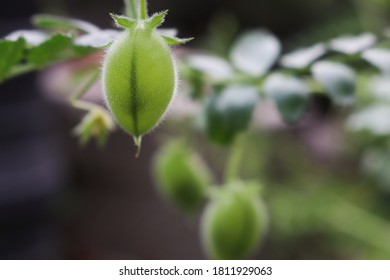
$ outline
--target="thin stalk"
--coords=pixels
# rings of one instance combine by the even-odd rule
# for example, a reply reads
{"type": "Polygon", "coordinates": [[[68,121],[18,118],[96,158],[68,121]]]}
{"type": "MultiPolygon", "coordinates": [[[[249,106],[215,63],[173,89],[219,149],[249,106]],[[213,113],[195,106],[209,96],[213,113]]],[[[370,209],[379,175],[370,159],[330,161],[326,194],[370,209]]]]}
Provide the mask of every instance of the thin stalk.
{"type": "Polygon", "coordinates": [[[19,65],[14,67],[11,71],[5,78],[7,80],[18,76],[32,72],[38,69],[33,65],[31,64],[25,64],[23,65],[19,65]]]}
{"type": "Polygon", "coordinates": [[[241,164],[241,161],[244,149],[244,134],[240,134],[242,135],[237,136],[233,144],[228,162],[226,169],[225,178],[225,182],[231,182],[237,180],[239,176],[239,172],[241,164]]]}
{"type": "Polygon", "coordinates": [[[134,137],[134,142],[137,149],[135,156],[135,158],[139,158],[141,152],[142,142],[142,137],[140,136],[138,137],[134,137]]]}
{"type": "Polygon", "coordinates": [[[137,4],[137,0],[125,0],[126,14],[129,18],[136,19],[138,18],[138,13],[137,4]]]}
{"type": "Polygon", "coordinates": [[[72,102],[72,106],[78,109],[90,112],[95,111],[105,110],[101,107],[101,106],[94,103],[77,100],[76,100],[72,102]]]}
{"type": "Polygon", "coordinates": [[[326,209],[321,216],[321,218],[331,225],[335,229],[340,232],[342,232],[376,248],[390,252],[390,223],[387,221],[379,217],[374,215],[367,211],[346,201],[337,198],[335,203],[328,207],[326,209]]]}
{"type": "Polygon", "coordinates": [[[90,76],[76,93],[72,96],[70,100],[71,104],[73,104],[81,98],[82,98],[95,82],[99,79],[100,73],[101,72],[97,71],[90,76]]]}
{"type": "Polygon", "coordinates": [[[147,0],[140,0],[139,11],[139,18],[143,20],[147,19],[148,15],[147,6],[147,0]]]}

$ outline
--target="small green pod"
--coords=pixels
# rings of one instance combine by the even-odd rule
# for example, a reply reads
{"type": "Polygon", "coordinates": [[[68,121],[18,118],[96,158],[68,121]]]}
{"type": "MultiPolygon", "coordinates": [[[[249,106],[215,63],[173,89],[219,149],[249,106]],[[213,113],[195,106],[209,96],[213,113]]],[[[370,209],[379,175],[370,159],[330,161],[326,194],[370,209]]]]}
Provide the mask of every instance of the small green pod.
{"type": "Polygon", "coordinates": [[[222,189],[206,208],[202,218],[201,233],[203,244],[209,256],[214,259],[232,260],[247,259],[255,250],[266,232],[268,220],[265,206],[259,196],[251,187],[241,183],[232,183],[222,189]]]}
{"type": "Polygon", "coordinates": [[[126,29],[123,33],[112,45],[108,51],[103,64],[103,83],[106,100],[108,105],[120,126],[137,139],[154,128],[160,121],[167,109],[171,101],[175,91],[177,78],[174,61],[169,48],[163,38],[153,29],[151,30],[141,25],[131,29],[126,29]]]}
{"type": "Polygon", "coordinates": [[[158,153],[154,163],[154,173],[159,192],[168,200],[184,212],[191,214],[200,209],[207,197],[207,191],[212,183],[212,177],[206,166],[199,156],[181,142],[174,141],[163,147],[158,153]]]}

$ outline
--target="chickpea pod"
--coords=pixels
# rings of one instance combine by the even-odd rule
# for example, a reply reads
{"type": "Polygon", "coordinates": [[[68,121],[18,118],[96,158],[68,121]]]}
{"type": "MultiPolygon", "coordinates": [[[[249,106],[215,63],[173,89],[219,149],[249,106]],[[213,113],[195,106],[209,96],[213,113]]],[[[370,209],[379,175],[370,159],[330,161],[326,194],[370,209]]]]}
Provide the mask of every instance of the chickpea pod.
{"type": "Polygon", "coordinates": [[[169,46],[186,42],[192,39],[181,39],[169,37],[161,34],[157,29],[163,22],[168,11],[156,14],[149,18],[145,15],[137,19],[132,19],[122,16],[111,14],[117,25],[124,28],[123,32],[112,44],[108,50],[103,63],[102,79],[105,98],[107,104],[118,124],[126,131],[134,137],[135,143],[138,148],[137,157],[139,154],[143,135],[149,132],[160,123],[170,104],[176,91],[178,80],[174,59],[169,46]]]}

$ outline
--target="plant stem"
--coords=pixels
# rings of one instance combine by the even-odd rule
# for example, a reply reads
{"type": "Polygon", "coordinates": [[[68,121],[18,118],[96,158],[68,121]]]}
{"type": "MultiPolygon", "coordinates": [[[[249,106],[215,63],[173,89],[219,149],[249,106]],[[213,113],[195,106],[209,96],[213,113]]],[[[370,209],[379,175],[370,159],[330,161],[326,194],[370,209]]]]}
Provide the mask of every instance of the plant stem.
{"type": "Polygon", "coordinates": [[[19,65],[14,67],[11,71],[5,78],[7,80],[24,74],[32,72],[38,69],[33,65],[31,64],[22,64],[24,65],[19,65]]]}
{"type": "Polygon", "coordinates": [[[137,149],[135,156],[135,158],[139,158],[141,152],[142,142],[142,137],[140,136],[138,137],[134,137],[134,142],[137,149]]]}
{"type": "Polygon", "coordinates": [[[147,0],[140,0],[140,4],[139,6],[140,10],[139,11],[139,15],[140,19],[144,20],[147,19],[148,15],[147,6],[147,0]]]}
{"type": "Polygon", "coordinates": [[[376,216],[365,210],[346,201],[337,198],[335,203],[326,208],[326,209],[320,217],[337,230],[353,237],[379,249],[390,252],[390,223],[382,218],[376,216]]]}
{"type": "Polygon", "coordinates": [[[244,149],[244,134],[240,134],[242,135],[238,135],[233,144],[232,149],[231,147],[231,152],[226,169],[225,178],[225,182],[231,182],[237,180],[238,178],[240,166],[241,161],[244,149]]]}
{"type": "Polygon", "coordinates": [[[78,109],[90,112],[98,110],[102,110],[103,108],[101,106],[94,103],[77,100],[76,100],[72,102],[72,106],[78,109]]]}
{"type": "Polygon", "coordinates": [[[136,0],[125,0],[126,14],[129,18],[135,19],[138,18],[138,13],[136,0]]]}
{"type": "Polygon", "coordinates": [[[100,76],[100,72],[98,71],[96,71],[89,77],[81,87],[71,98],[70,102],[73,104],[86,94],[86,93],[91,87],[98,79],[100,76]]]}

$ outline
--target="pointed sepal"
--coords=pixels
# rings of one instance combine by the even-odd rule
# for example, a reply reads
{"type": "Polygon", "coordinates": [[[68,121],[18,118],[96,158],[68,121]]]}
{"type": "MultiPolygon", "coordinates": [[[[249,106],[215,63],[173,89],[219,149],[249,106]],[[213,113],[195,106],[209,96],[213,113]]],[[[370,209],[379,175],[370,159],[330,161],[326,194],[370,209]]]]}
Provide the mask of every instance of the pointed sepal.
{"type": "Polygon", "coordinates": [[[157,28],[159,26],[163,23],[167,14],[169,10],[165,10],[165,11],[158,13],[155,14],[148,19],[146,23],[147,27],[151,29],[157,28]]]}
{"type": "Polygon", "coordinates": [[[181,39],[181,38],[174,37],[163,35],[160,36],[165,40],[165,42],[169,45],[175,45],[184,44],[188,42],[193,40],[195,38],[185,38],[181,39]]]}
{"type": "Polygon", "coordinates": [[[110,14],[110,15],[114,20],[117,26],[119,27],[126,28],[130,28],[134,27],[137,23],[137,21],[124,16],[118,15],[111,13],[110,14]]]}

